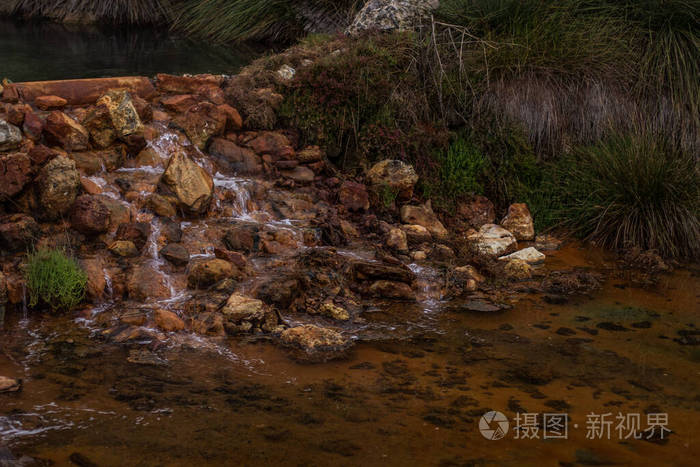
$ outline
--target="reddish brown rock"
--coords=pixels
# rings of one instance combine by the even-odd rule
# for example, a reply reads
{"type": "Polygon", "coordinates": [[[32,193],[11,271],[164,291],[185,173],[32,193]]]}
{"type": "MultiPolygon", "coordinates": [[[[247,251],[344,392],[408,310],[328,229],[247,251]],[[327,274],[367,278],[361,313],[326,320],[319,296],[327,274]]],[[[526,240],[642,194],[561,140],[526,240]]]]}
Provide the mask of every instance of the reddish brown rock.
{"type": "Polygon", "coordinates": [[[222,104],[218,106],[227,116],[227,129],[232,130],[240,130],[243,125],[243,121],[241,116],[239,112],[234,108],[227,104],[222,104]]]}
{"type": "Polygon", "coordinates": [[[98,197],[90,195],[81,195],[76,200],[73,206],[71,214],[71,224],[74,229],[89,235],[93,235],[105,232],[109,229],[110,214],[108,209],[102,201],[98,197]]]}
{"type": "Polygon", "coordinates": [[[105,290],[107,286],[107,281],[105,277],[104,266],[104,261],[99,257],[80,259],[80,265],[87,275],[86,296],[94,303],[98,303],[104,300],[105,290]]]}
{"type": "Polygon", "coordinates": [[[50,95],[36,97],[34,101],[35,105],[40,109],[45,111],[52,110],[59,110],[67,105],[67,100],[62,98],[58,96],[50,95]]]}
{"type": "Polygon", "coordinates": [[[89,133],[84,127],[61,111],[52,111],[47,118],[44,130],[48,140],[53,143],[59,145],[68,151],[78,151],[88,149],[89,133]]]}
{"type": "Polygon", "coordinates": [[[164,331],[169,332],[173,332],[183,330],[185,327],[185,322],[181,319],[173,312],[161,309],[157,309],[154,313],[154,320],[157,326],[164,331]]]}
{"type": "Polygon", "coordinates": [[[374,282],[370,285],[369,290],[370,295],[380,298],[403,300],[415,300],[415,294],[409,285],[405,283],[383,280],[374,282]]]}
{"type": "Polygon", "coordinates": [[[186,111],[193,106],[198,103],[198,99],[194,95],[188,94],[182,94],[178,95],[172,95],[163,97],[160,101],[161,105],[167,109],[173,112],[182,113],[186,111]]]}
{"type": "Polygon", "coordinates": [[[131,94],[133,104],[142,122],[149,122],[153,120],[153,109],[151,104],[145,99],[135,94],[131,94]]]}
{"type": "Polygon", "coordinates": [[[215,248],[214,253],[216,258],[222,259],[230,262],[243,271],[247,268],[247,261],[246,257],[242,253],[228,250],[221,248],[215,248]]]}
{"type": "Polygon", "coordinates": [[[268,154],[275,157],[285,159],[294,159],[295,155],[295,152],[291,144],[286,136],[278,132],[266,132],[268,131],[260,133],[253,139],[246,144],[258,155],[268,154]]]}
{"type": "Polygon", "coordinates": [[[509,206],[507,216],[501,221],[501,226],[511,232],[517,240],[529,241],[534,239],[535,235],[533,220],[527,205],[523,203],[516,203],[509,206]]]}
{"type": "Polygon", "coordinates": [[[202,98],[216,105],[221,105],[225,103],[225,98],[223,90],[219,86],[204,85],[197,89],[196,94],[202,98]]]}
{"type": "Polygon", "coordinates": [[[185,247],[176,243],[172,243],[167,245],[162,249],[160,250],[159,254],[168,261],[173,264],[179,266],[183,266],[188,264],[190,260],[190,256],[189,253],[185,247]]]}
{"type": "Polygon", "coordinates": [[[106,148],[112,145],[117,138],[117,132],[112,124],[108,109],[104,106],[91,107],[82,123],[88,131],[92,142],[99,148],[106,148]]]}
{"type": "Polygon", "coordinates": [[[209,139],[214,136],[220,135],[224,132],[227,120],[227,116],[225,112],[213,104],[207,102],[203,102],[193,106],[184,113],[174,118],[173,123],[184,131],[192,143],[201,150],[205,150],[209,139]]]}
{"type": "Polygon", "coordinates": [[[188,286],[193,289],[206,288],[224,279],[237,276],[239,275],[237,268],[227,261],[218,259],[199,261],[190,265],[187,278],[188,286]]]}
{"type": "Polygon", "coordinates": [[[46,146],[40,144],[33,147],[27,154],[31,160],[33,165],[38,166],[43,166],[44,164],[60,154],[59,152],[46,146]]]}
{"type": "Polygon", "coordinates": [[[115,236],[116,240],[123,240],[132,241],[139,250],[143,249],[147,242],[151,232],[150,224],[143,222],[136,222],[134,223],[123,223],[118,226],[115,236]]]}
{"type": "Polygon", "coordinates": [[[283,177],[288,178],[300,184],[307,184],[313,182],[315,177],[315,173],[307,167],[299,166],[295,168],[290,170],[280,170],[280,173],[283,177]]]}
{"type": "Polygon", "coordinates": [[[44,123],[34,111],[28,110],[24,115],[23,125],[22,128],[24,132],[27,137],[34,141],[38,141],[41,137],[44,127],[44,123]]]}
{"type": "Polygon", "coordinates": [[[86,177],[81,177],[80,181],[82,190],[86,193],[92,195],[97,195],[102,193],[102,188],[98,184],[86,177]]]}
{"type": "Polygon", "coordinates": [[[38,96],[49,95],[54,95],[65,99],[69,105],[84,105],[93,104],[98,98],[111,89],[124,89],[145,99],[149,98],[156,92],[148,77],[119,77],[117,78],[96,78],[50,81],[42,81],[8,84],[5,88],[3,95],[3,100],[14,100],[21,99],[27,102],[33,102],[38,96]]]}
{"type": "Polygon", "coordinates": [[[178,93],[183,94],[189,93],[191,94],[196,92],[203,86],[221,87],[224,81],[224,77],[220,75],[202,74],[191,76],[178,76],[166,74],[156,74],[156,88],[162,92],[178,93]]]}
{"type": "Polygon", "coordinates": [[[20,153],[13,153],[9,154],[0,154],[0,200],[14,196],[21,192],[25,185],[31,180],[32,172],[32,167],[31,160],[26,154],[20,153]]]}
{"type": "Polygon", "coordinates": [[[8,107],[7,112],[7,116],[6,118],[8,122],[18,127],[22,126],[24,122],[26,113],[32,110],[30,106],[26,104],[16,104],[8,107]]]}
{"type": "Polygon", "coordinates": [[[150,265],[139,265],[134,268],[128,281],[127,285],[129,297],[134,300],[143,301],[159,299],[165,299],[170,297],[170,289],[166,277],[158,270],[150,265]]]}
{"type": "Polygon", "coordinates": [[[461,219],[468,223],[472,227],[477,229],[486,224],[494,224],[496,215],[493,203],[484,196],[476,195],[470,201],[459,203],[457,207],[457,213],[461,219]]]}
{"type": "Polygon", "coordinates": [[[338,194],[340,202],[349,210],[353,211],[368,210],[370,205],[368,192],[365,185],[356,182],[346,181],[341,186],[338,194]]]}
{"type": "Polygon", "coordinates": [[[262,173],[263,168],[261,158],[249,149],[241,147],[229,140],[224,138],[213,138],[209,148],[209,152],[220,164],[225,166],[230,170],[238,174],[243,174],[254,175],[262,173]]]}
{"type": "Polygon", "coordinates": [[[38,238],[41,229],[33,218],[24,214],[14,214],[0,218],[0,250],[11,251],[18,251],[25,250],[33,245],[38,238]]]}

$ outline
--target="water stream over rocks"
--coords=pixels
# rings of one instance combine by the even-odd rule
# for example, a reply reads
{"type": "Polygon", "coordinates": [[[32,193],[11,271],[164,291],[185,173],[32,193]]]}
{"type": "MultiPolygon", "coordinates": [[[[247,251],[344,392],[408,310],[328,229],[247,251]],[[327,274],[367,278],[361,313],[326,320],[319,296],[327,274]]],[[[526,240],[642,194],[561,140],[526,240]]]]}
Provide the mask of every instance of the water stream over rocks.
{"type": "MultiPolygon", "coordinates": [[[[223,83],[213,77],[165,78],[157,79],[159,96],[150,99],[138,142],[125,136],[101,150],[66,149],[68,128],[50,134],[62,144],[35,169],[42,174],[59,161],[79,178],[82,194],[58,221],[37,215],[39,243],[47,247],[67,244],[89,273],[88,305],[71,313],[53,314],[38,309],[23,315],[22,251],[2,257],[11,308],[0,332],[0,376],[22,381],[21,391],[0,392],[0,464],[157,465],[229,464],[394,465],[574,465],[647,464],[651,458],[672,465],[690,465],[699,452],[694,431],[699,419],[698,274],[681,269],[661,275],[642,288],[609,254],[571,242],[559,250],[547,251],[544,265],[521,265],[530,276],[517,280],[504,276],[485,278],[465,265],[429,205],[417,206],[409,194],[400,215],[416,222],[398,222],[396,214],[381,218],[369,208],[364,184],[341,179],[314,147],[299,148],[285,132],[242,131],[240,117],[217,104],[223,83]],[[609,436],[587,436],[589,414],[639,414],[646,430],[649,414],[667,414],[669,433],[644,432],[642,439],[619,437],[614,425],[609,436]],[[542,417],[528,428],[542,430],[538,439],[525,439],[515,417],[526,412],[568,414],[567,439],[542,439],[545,426],[542,417]],[[489,440],[478,430],[482,415],[493,409],[504,413],[511,422],[503,440],[489,440]],[[188,93],[166,90],[197,83],[188,93]],[[194,100],[184,113],[176,108],[187,99],[194,100]]],[[[91,145],[105,130],[90,124],[94,109],[76,106],[63,114],[89,127],[91,145]]],[[[505,250],[515,247],[514,235],[495,225],[479,232],[495,232],[497,242],[484,245],[505,250]]],[[[25,217],[3,217],[4,233],[31,224],[25,217]]],[[[48,190],[16,192],[19,207],[32,195],[45,204],[48,190]]],[[[26,143],[20,154],[36,155],[41,142],[26,143]]],[[[49,126],[57,114],[29,109],[45,118],[49,126]]],[[[468,235],[483,243],[485,236],[470,230],[468,235]]],[[[493,257],[482,269],[499,268],[493,257]]]]}

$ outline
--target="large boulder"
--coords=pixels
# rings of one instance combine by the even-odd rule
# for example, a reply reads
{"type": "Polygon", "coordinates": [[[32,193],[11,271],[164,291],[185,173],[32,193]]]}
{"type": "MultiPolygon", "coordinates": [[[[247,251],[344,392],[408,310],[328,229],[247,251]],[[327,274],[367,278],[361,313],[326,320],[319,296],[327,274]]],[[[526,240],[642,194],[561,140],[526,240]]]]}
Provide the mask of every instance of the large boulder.
{"type": "Polygon", "coordinates": [[[416,206],[406,205],[402,206],[400,213],[402,222],[406,224],[423,226],[435,237],[439,239],[444,239],[449,235],[447,230],[434,213],[429,202],[422,206],[416,206]]]}
{"type": "Polygon", "coordinates": [[[99,197],[90,195],[82,195],[76,199],[72,208],[71,217],[71,223],[73,228],[85,234],[92,235],[102,233],[107,231],[110,223],[110,212],[106,205],[101,200],[99,197]]]}
{"type": "Polygon", "coordinates": [[[222,134],[225,129],[227,121],[227,115],[223,110],[212,104],[207,102],[202,102],[191,107],[183,114],[178,115],[173,121],[174,124],[182,129],[193,144],[201,150],[205,150],[211,137],[222,134]]]}
{"type": "Polygon", "coordinates": [[[0,151],[7,151],[19,147],[22,141],[22,133],[20,129],[4,120],[0,119],[0,151]]]}
{"type": "Polygon", "coordinates": [[[210,174],[196,163],[182,151],[177,151],[171,158],[164,173],[161,178],[161,183],[169,190],[174,193],[182,209],[191,214],[202,214],[206,212],[209,207],[214,191],[214,185],[213,180],[210,174]]]}
{"type": "Polygon", "coordinates": [[[61,216],[67,213],[72,206],[77,196],[80,185],[80,176],[78,172],[74,161],[64,156],[59,155],[46,164],[42,169],[38,181],[38,185],[39,201],[43,209],[43,217],[50,219],[57,219],[61,216]]]}
{"type": "Polygon", "coordinates": [[[47,117],[44,131],[49,142],[60,146],[68,151],[79,151],[87,149],[90,135],[86,128],[64,113],[60,111],[53,111],[47,117]]]}
{"type": "Polygon", "coordinates": [[[220,166],[224,166],[230,170],[238,174],[245,174],[254,175],[262,173],[263,166],[261,158],[249,149],[241,147],[233,142],[223,138],[213,138],[209,148],[209,153],[216,159],[220,166]]]}
{"type": "Polygon", "coordinates": [[[26,250],[36,242],[40,232],[39,226],[33,218],[24,214],[14,214],[0,218],[0,250],[7,251],[17,251],[26,250]]]}
{"type": "Polygon", "coordinates": [[[533,220],[530,212],[526,204],[522,203],[516,203],[509,206],[507,216],[502,220],[501,225],[508,230],[519,240],[530,241],[535,238],[535,234],[533,220]]]}
{"type": "Polygon", "coordinates": [[[374,165],[366,174],[367,180],[374,190],[380,193],[388,189],[400,199],[410,199],[413,193],[413,190],[419,178],[412,166],[401,161],[397,160],[384,160],[374,165]]]}
{"type": "Polygon", "coordinates": [[[14,196],[22,191],[23,187],[31,180],[32,165],[30,157],[23,153],[12,153],[10,154],[4,154],[0,155],[0,200],[14,196]]]}
{"type": "Polygon", "coordinates": [[[382,31],[405,30],[410,29],[417,25],[423,17],[429,14],[432,9],[436,8],[439,4],[439,0],[369,0],[355,17],[351,25],[347,28],[346,33],[350,35],[356,35],[366,31],[382,31]]]}
{"type": "Polygon", "coordinates": [[[489,256],[500,256],[514,250],[517,245],[517,241],[515,237],[512,233],[500,226],[493,224],[484,224],[477,233],[470,235],[467,239],[473,246],[478,253],[489,256]]]}
{"type": "Polygon", "coordinates": [[[141,131],[143,128],[139,115],[128,91],[121,89],[115,89],[108,92],[97,101],[97,105],[105,107],[110,117],[112,125],[116,131],[118,136],[122,138],[141,131]]]}

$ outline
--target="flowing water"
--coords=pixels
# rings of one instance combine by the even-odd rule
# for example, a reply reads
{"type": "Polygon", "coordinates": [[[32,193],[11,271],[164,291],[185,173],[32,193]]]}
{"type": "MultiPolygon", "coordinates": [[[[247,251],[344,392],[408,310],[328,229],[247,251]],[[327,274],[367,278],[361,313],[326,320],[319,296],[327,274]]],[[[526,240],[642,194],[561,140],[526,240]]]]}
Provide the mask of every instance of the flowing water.
{"type": "Polygon", "coordinates": [[[153,76],[157,73],[199,73],[234,74],[262,52],[259,47],[239,45],[235,46],[217,46],[192,41],[150,28],[124,28],[62,25],[50,22],[20,21],[0,18],[0,79],[7,78],[15,82],[138,75],[153,76]]]}

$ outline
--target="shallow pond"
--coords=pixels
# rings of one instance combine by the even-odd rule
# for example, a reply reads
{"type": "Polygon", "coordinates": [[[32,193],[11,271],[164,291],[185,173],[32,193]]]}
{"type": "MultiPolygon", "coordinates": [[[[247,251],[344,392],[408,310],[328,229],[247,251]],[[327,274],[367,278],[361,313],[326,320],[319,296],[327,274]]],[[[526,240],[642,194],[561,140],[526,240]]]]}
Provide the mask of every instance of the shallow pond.
{"type": "Polygon", "coordinates": [[[0,79],[7,78],[15,82],[138,75],[152,76],[158,73],[171,73],[176,74],[193,73],[233,74],[258,56],[262,50],[246,46],[215,46],[200,42],[195,42],[150,28],[117,29],[93,26],[74,26],[45,22],[20,22],[0,18],[0,79]]]}
{"type": "MultiPolygon", "coordinates": [[[[98,465],[270,465],[693,465],[700,452],[695,431],[700,418],[700,354],[697,346],[700,279],[693,273],[681,270],[664,277],[657,286],[637,289],[614,277],[597,293],[563,305],[548,304],[538,295],[527,296],[509,310],[490,314],[455,312],[439,306],[420,316],[412,306],[399,306],[363,315],[375,332],[357,344],[346,359],[315,365],[296,363],[279,347],[266,340],[220,340],[181,335],[160,348],[143,348],[149,364],[131,347],[102,343],[70,317],[31,316],[23,322],[19,313],[10,314],[0,337],[0,374],[25,379],[22,393],[0,395],[0,439],[16,456],[25,455],[64,464],[88,460],[98,465]],[[667,414],[667,434],[645,432],[639,440],[618,427],[617,414],[640,416],[640,432],[648,427],[649,414],[667,414]],[[507,416],[509,429],[502,440],[487,440],[479,431],[480,416],[493,409],[507,416]],[[543,413],[569,414],[567,439],[544,439],[543,413]],[[608,415],[602,433],[593,429],[593,415],[608,415]],[[539,413],[536,423],[526,425],[523,413],[539,413]],[[402,326],[414,319],[420,326],[402,326]]],[[[548,268],[578,265],[606,269],[614,265],[599,254],[569,246],[548,258],[548,268]]]]}

